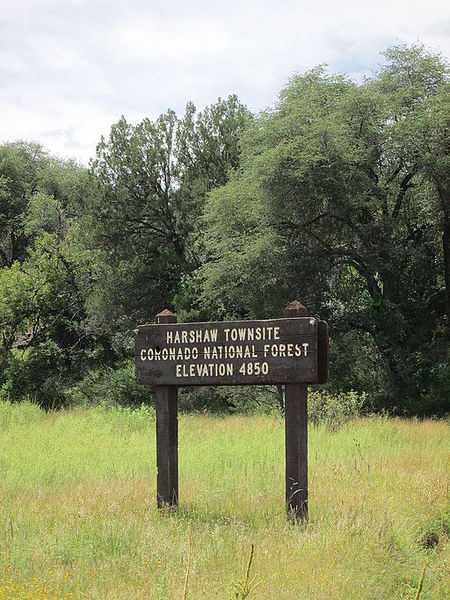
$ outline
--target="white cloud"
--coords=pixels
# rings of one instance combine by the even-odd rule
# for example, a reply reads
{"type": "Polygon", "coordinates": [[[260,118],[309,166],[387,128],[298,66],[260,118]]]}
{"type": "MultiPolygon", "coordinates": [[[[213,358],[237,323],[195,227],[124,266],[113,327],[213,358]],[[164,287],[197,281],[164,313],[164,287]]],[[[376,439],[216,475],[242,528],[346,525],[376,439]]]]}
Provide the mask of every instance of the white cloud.
{"type": "Polygon", "coordinates": [[[334,70],[357,77],[376,69],[381,60],[380,51],[399,41],[422,42],[446,56],[450,56],[450,8],[441,0],[415,1],[385,0],[369,3],[353,0],[312,2],[304,0],[262,0],[196,1],[116,0],[0,0],[0,140],[21,138],[38,140],[55,153],[74,156],[86,162],[93,155],[101,134],[107,134],[111,125],[123,114],[132,122],[146,116],[155,117],[169,107],[181,112],[189,99],[199,107],[234,92],[255,111],[272,104],[281,88],[292,74],[325,62],[334,70]]]}

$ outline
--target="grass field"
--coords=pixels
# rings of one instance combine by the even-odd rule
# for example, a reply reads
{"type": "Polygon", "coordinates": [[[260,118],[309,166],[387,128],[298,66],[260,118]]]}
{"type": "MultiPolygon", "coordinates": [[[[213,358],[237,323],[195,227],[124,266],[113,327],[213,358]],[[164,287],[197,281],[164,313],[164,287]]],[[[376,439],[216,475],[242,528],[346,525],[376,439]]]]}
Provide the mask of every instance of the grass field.
{"type": "Polygon", "coordinates": [[[309,429],[310,522],[306,528],[287,523],[284,510],[284,423],[276,416],[231,417],[181,416],[179,437],[180,505],[178,512],[156,511],[155,421],[150,411],[82,409],[46,414],[28,403],[12,406],[4,402],[0,406],[0,598],[75,598],[226,599],[241,597],[251,545],[255,548],[248,581],[248,599],[359,599],[416,598],[423,567],[427,564],[420,599],[449,598],[449,470],[450,428],[448,422],[401,420],[375,417],[353,421],[333,433],[322,426],[309,429]],[[184,585],[189,562],[189,582],[184,585]]]}

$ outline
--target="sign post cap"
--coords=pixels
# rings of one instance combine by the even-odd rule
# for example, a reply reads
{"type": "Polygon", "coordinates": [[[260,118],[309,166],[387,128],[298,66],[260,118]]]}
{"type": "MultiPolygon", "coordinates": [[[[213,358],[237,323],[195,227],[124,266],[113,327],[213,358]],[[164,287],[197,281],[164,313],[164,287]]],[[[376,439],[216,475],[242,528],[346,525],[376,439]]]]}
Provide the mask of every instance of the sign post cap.
{"type": "Polygon", "coordinates": [[[176,323],[177,321],[177,315],[168,309],[164,309],[164,310],[157,314],[155,318],[156,322],[157,323],[161,324],[166,323],[176,323]]]}
{"type": "Polygon", "coordinates": [[[305,306],[298,301],[294,300],[287,305],[285,309],[285,317],[290,317],[307,316],[307,310],[305,306]]]}
{"type": "Polygon", "coordinates": [[[173,312],[168,309],[164,309],[164,310],[157,314],[156,317],[161,317],[176,316],[173,312]]]}

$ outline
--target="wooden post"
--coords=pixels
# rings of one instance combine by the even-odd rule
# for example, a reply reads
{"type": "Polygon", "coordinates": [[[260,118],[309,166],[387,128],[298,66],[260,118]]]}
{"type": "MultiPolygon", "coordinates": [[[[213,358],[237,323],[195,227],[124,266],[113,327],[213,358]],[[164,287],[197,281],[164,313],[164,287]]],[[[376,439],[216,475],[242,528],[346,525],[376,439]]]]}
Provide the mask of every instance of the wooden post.
{"type": "MultiPolygon", "coordinates": [[[[157,481],[157,504],[159,508],[166,505],[173,506],[178,505],[178,441],[177,386],[155,386],[156,422],[157,481]]],[[[168,310],[164,310],[156,316],[156,323],[177,323],[177,316],[168,310]]]]}
{"type": "MultiPolygon", "coordinates": [[[[308,478],[307,455],[307,384],[292,383],[285,386],[285,442],[286,464],[286,504],[288,516],[298,519],[305,523],[308,517],[308,478]]],[[[287,305],[284,315],[287,318],[307,316],[307,310],[300,302],[294,301],[287,305]]]]}

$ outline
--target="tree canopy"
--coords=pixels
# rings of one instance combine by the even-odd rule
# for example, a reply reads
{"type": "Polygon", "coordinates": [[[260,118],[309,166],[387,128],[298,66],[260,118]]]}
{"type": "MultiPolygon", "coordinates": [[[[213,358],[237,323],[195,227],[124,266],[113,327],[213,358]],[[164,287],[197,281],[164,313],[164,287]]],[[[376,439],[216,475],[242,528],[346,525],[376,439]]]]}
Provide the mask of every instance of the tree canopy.
{"type": "MultiPolygon", "coordinates": [[[[280,96],[277,107],[258,116],[243,135],[241,168],[227,185],[212,192],[206,205],[205,249],[207,256],[202,272],[205,300],[223,306],[226,313],[241,316],[279,314],[289,298],[301,298],[311,311],[327,318],[332,326],[335,381],[342,381],[342,369],[348,370],[346,354],[354,355],[355,343],[361,368],[350,370],[353,385],[360,386],[377,366],[377,401],[381,406],[414,408],[417,398],[423,399],[442,374],[439,366],[446,362],[448,339],[448,114],[444,107],[448,91],[448,64],[419,46],[391,48],[386,54],[386,64],[373,79],[357,84],[342,76],[329,75],[324,67],[293,77],[280,96]]],[[[442,400],[434,394],[436,411],[442,400]]]]}
{"type": "Polygon", "coordinates": [[[238,165],[240,135],[249,117],[248,111],[233,95],[197,113],[192,103],[187,105],[185,115],[180,119],[170,110],[155,121],[145,119],[136,126],[129,125],[124,118],[112,127],[109,140],[101,140],[91,169],[97,186],[87,207],[88,228],[92,245],[98,250],[102,267],[100,276],[102,281],[98,303],[100,310],[116,328],[122,324],[129,328],[155,314],[164,306],[173,306],[175,294],[182,292],[186,279],[199,264],[200,259],[197,247],[200,231],[199,221],[208,192],[215,187],[225,184],[230,170],[238,165]]]}
{"type": "Polygon", "coordinates": [[[374,76],[357,83],[342,75],[330,74],[324,65],[290,79],[273,108],[254,115],[233,95],[198,112],[190,102],[180,117],[170,110],[153,120],[147,118],[133,126],[123,116],[99,144],[89,169],[49,156],[38,144],[14,143],[0,145],[0,394],[17,400],[27,395],[48,406],[64,403],[91,388],[97,390],[107,373],[114,373],[115,386],[127,397],[143,400],[132,384],[132,330],[165,307],[176,308],[180,321],[281,316],[284,305],[296,297],[314,314],[329,321],[331,329],[331,389],[367,391],[372,408],[419,414],[447,412],[450,393],[450,371],[448,358],[450,289],[449,66],[443,58],[419,45],[388,48],[384,64],[374,76]]]}

